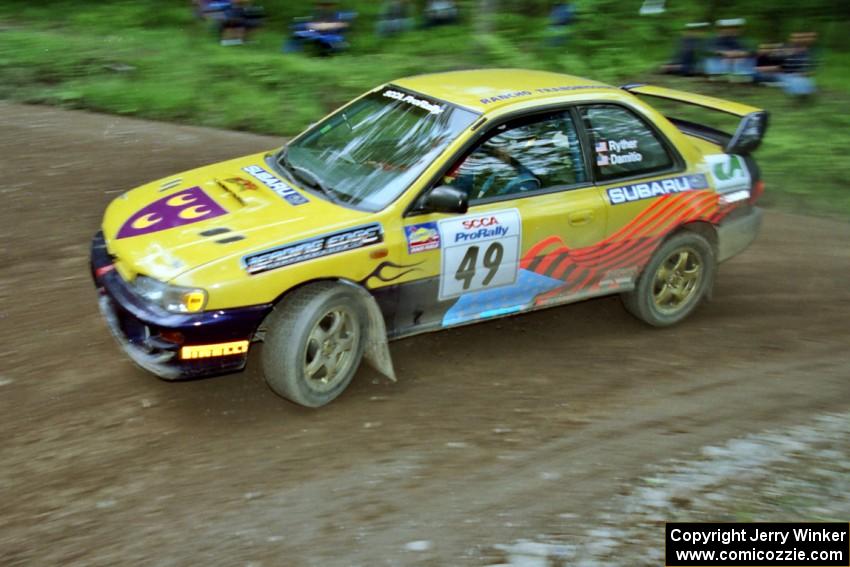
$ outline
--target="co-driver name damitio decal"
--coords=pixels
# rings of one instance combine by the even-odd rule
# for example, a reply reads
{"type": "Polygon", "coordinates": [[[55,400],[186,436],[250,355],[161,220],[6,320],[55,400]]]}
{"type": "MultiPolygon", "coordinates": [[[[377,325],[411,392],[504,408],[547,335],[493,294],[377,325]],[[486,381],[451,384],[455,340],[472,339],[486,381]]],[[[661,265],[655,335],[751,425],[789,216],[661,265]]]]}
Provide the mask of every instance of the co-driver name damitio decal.
{"type": "Polygon", "coordinates": [[[622,186],[608,189],[607,193],[610,204],[615,205],[652,198],[674,193],[708,188],[706,176],[702,174],[690,174],[671,178],[622,186]]]}
{"type": "Polygon", "coordinates": [[[639,152],[637,140],[631,139],[620,139],[619,141],[615,140],[604,140],[596,143],[595,148],[597,156],[597,165],[601,167],[613,165],[641,162],[643,161],[643,155],[639,152]]]}
{"type": "Polygon", "coordinates": [[[521,217],[517,208],[471,215],[439,221],[442,258],[439,299],[448,299],[476,291],[510,285],[516,281],[519,254],[521,247],[521,217]]]}
{"type": "Polygon", "coordinates": [[[257,165],[250,165],[242,169],[260,181],[289,203],[294,206],[300,205],[309,202],[309,199],[269,172],[262,167],[257,165]]]}
{"type": "Polygon", "coordinates": [[[310,260],[371,245],[383,242],[383,231],[379,223],[369,225],[321,236],[253,254],[243,258],[243,266],[249,274],[256,274],[310,260]]]}

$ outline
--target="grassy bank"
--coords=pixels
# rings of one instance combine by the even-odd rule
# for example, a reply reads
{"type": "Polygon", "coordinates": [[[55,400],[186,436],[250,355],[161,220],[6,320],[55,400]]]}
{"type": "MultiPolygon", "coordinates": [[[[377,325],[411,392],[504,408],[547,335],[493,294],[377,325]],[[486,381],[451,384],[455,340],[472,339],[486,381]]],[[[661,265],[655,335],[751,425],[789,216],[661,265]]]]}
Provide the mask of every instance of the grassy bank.
{"type": "Polygon", "coordinates": [[[83,4],[8,2],[0,6],[0,98],[282,135],[293,134],[351,97],[384,81],[409,74],[476,67],[527,67],[583,75],[614,83],[638,80],[663,82],[768,108],[773,120],[767,141],[759,155],[770,190],[768,200],[794,209],[850,215],[850,193],[842,185],[850,176],[850,167],[840,153],[850,139],[850,121],[844,111],[850,101],[850,68],[842,53],[827,53],[819,80],[825,91],[813,105],[797,105],[777,90],[653,77],[650,71],[670,53],[675,29],[690,13],[673,14],[664,19],[642,20],[624,30],[613,30],[603,18],[582,18],[566,47],[554,49],[545,46],[545,18],[498,14],[491,19],[491,33],[475,35],[470,24],[431,30],[418,30],[388,39],[378,39],[371,33],[370,12],[363,14],[349,54],[326,59],[280,53],[289,14],[278,14],[250,45],[228,48],[219,47],[209,26],[195,20],[185,4],[159,1],[83,4]]]}

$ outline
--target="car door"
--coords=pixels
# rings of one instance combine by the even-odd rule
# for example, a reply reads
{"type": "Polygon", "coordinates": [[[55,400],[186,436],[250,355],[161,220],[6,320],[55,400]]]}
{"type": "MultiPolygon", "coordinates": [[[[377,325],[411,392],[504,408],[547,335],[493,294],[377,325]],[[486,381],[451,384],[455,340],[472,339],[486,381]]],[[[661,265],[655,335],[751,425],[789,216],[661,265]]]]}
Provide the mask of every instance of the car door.
{"type": "Polygon", "coordinates": [[[400,286],[394,328],[401,335],[528,310],[550,301],[564,301],[570,296],[571,282],[579,276],[569,251],[585,248],[604,238],[607,223],[605,203],[598,189],[592,183],[573,111],[567,108],[519,117],[493,126],[456,159],[433,186],[446,185],[463,190],[469,197],[469,210],[462,216],[411,211],[404,220],[407,249],[401,264],[421,267],[422,274],[437,274],[400,286]]]}
{"type": "Polygon", "coordinates": [[[685,163],[673,146],[658,129],[633,109],[621,104],[602,103],[585,105],[578,108],[592,154],[592,165],[597,183],[609,207],[607,238],[598,244],[595,256],[598,285],[609,290],[630,287],[663,237],[682,224],[701,217],[707,210],[716,206],[716,199],[709,190],[705,175],[686,171],[685,163]]]}

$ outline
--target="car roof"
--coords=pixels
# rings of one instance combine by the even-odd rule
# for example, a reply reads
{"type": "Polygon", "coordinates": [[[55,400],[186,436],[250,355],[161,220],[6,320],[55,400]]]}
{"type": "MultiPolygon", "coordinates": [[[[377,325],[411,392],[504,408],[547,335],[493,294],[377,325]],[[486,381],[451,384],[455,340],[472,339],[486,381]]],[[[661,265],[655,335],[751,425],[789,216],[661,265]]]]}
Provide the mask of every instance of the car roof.
{"type": "Polygon", "coordinates": [[[519,69],[484,69],[419,75],[393,81],[394,85],[480,112],[484,113],[531,100],[542,100],[552,98],[562,98],[570,93],[585,94],[595,91],[604,92],[617,88],[600,82],[580,77],[550,72],[519,69]]]}

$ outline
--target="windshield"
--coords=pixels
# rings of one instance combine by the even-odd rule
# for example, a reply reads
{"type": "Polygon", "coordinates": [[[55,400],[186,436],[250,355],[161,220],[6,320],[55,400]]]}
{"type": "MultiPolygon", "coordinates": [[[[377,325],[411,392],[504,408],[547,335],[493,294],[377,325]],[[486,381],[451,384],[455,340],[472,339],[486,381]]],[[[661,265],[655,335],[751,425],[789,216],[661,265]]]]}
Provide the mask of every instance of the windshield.
{"type": "Polygon", "coordinates": [[[318,124],[283,150],[278,157],[278,165],[309,185],[325,193],[329,199],[349,205],[374,211],[381,210],[398,197],[450,143],[477,118],[477,114],[418,94],[407,93],[393,86],[364,97],[318,124]]]}

